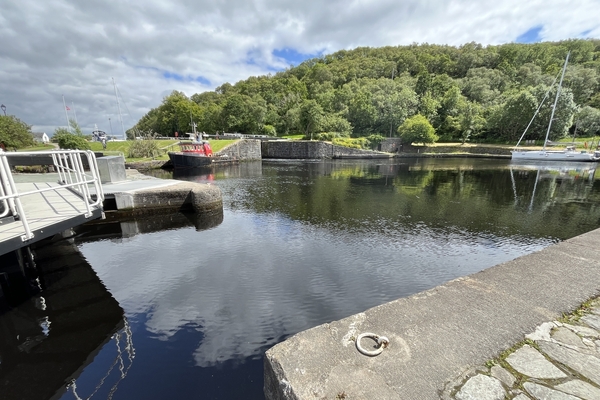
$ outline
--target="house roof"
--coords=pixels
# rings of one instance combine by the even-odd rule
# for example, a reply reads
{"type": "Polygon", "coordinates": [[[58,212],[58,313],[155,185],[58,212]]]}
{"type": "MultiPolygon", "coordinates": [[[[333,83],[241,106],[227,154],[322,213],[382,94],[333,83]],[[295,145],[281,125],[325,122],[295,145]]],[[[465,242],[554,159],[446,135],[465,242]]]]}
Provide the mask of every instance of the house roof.
{"type": "Polygon", "coordinates": [[[32,132],[33,137],[37,139],[41,139],[46,135],[45,132],[32,132]]]}

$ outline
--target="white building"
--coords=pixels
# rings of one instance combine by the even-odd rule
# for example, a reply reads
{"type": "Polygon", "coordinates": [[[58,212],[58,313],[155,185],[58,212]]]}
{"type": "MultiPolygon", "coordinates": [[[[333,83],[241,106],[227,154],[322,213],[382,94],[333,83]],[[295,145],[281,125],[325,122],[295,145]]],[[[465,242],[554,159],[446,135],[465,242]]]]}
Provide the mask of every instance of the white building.
{"type": "Polygon", "coordinates": [[[50,140],[48,136],[45,132],[32,132],[33,137],[36,142],[46,144],[50,142],[50,140]]]}

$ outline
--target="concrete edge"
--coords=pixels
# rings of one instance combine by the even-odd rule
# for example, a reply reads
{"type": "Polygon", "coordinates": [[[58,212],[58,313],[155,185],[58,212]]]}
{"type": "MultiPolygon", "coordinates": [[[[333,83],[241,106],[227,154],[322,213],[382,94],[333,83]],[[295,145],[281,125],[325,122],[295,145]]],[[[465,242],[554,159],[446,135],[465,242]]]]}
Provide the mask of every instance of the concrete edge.
{"type": "Polygon", "coordinates": [[[114,196],[118,211],[144,210],[169,209],[181,209],[190,208],[197,212],[205,212],[220,209],[224,206],[220,189],[216,186],[211,184],[202,184],[191,182],[167,182],[153,187],[121,192],[115,191],[114,196]]]}
{"type": "Polygon", "coordinates": [[[265,358],[265,394],[267,399],[301,399],[334,398],[343,392],[351,398],[439,398],[449,381],[492,358],[520,341],[539,324],[557,318],[578,308],[583,302],[600,294],[600,255],[589,251],[591,247],[600,245],[600,228],[539,251],[465,277],[458,278],[434,288],[372,308],[362,313],[303,331],[266,351],[265,358]],[[381,356],[367,359],[349,345],[339,346],[346,336],[351,339],[352,329],[379,332],[391,338],[392,344],[381,356]]]}

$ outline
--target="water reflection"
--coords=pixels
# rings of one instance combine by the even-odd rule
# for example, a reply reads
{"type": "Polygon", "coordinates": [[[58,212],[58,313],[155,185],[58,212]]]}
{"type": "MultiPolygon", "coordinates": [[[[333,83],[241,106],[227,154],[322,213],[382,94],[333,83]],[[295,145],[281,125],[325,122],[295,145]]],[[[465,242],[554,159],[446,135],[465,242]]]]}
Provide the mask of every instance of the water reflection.
{"type": "Polygon", "coordinates": [[[163,214],[159,214],[143,217],[142,216],[127,218],[113,214],[108,214],[106,219],[93,221],[83,226],[76,227],[74,230],[77,234],[77,240],[81,242],[88,241],[96,241],[104,239],[109,239],[114,242],[126,241],[130,238],[141,234],[171,230],[189,227],[193,227],[198,231],[210,229],[220,224],[223,220],[223,209],[219,209],[201,213],[192,212],[188,213],[176,212],[163,214]]]}
{"type": "Polygon", "coordinates": [[[107,398],[107,394],[116,391],[119,383],[126,375],[126,371],[111,372],[113,368],[102,359],[112,356],[109,344],[124,342],[119,352],[128,354],[129,358],[118,357],[121,366],[130,366],[133,360],[133,349],[131,337],[121,309],[73,244],[63,240],[49,245],[42,242],[31,251],[28,247],[0,257],[2,289],[0,299],[0,385],[4,399],[43,399],[56,398],[67,390],[76,391],[77,380],[84,374],[92,378],[104,367],[103,377],[96,377],[96,393],[107,398]],[[86,366],[93,362],[96,373],[85,371],[86,366]],[[120,340],[121,336],[128,334],[128,341],[120,340]]]}
{"type": "MultiPolygon", "coordinates": [[[[492,160],[418,160],[410,163],[355,161],[337,162],[331,161],[246,163],[228,167],[176,174],[175,178],[200,182],[211,180],[221,187],[225,197],[226,216],[222,225],[208,234],[195,236],[179,231],[169,234],[167,247],[161,254],[147,253],[147,249],[157,247],[166,240],[163,236],[149,237],[126,248],[116,249],[115,259],[94,265],[120,263],[129,266],[127,276],[120,272],[120,265],[99,267],[111,290],[130,311],[147,315],[146,327],[158,340],[169,340],[184,327],[201,332],[203,338],[193,352],[196,366],[213,367],[227,360],[242,362],[260,357],[262,350],[288,335],[317,324],[348,315],[392,299],[414,293],[544,247],[549,244],[596,227],[599,214],[592,206],[598,195],[593,169],[574,167],[540,174],[539,169],[492,160]],[[567,212],[570,222],[557,224],[551,220],[567,212]],[[524,198],[531,199],[524,210],[520,205],[524,198]],[[152,293],[152,301],[147,301],[148,293],[152,293]]],[[[85,255],[105,254],[108,249],[83,247],[85,255]]]]}
{"type": "MultiPolygon", "coordinates": [[[[552,243],[600,227],[600,187],[593,171],[559,173],[515,165],[501,160],[435,160],[389,161],[275,161],[247,163],[175,175],[176,179],[210,182],[220,187],[224,196],[224,214],[204,225],[192,222],[180,215],[114,224],[103,223],[86,226],[76,237],[78,248],[123,309],[136,344],[135,361],[112,398],[167,398],[262,399],[262,359],[265,349],[302,330],[353,314],[393,299],[406,296],[542,248],[552,243]]],[[[102,377],[111,362],[98,356],[75,381],[78,389],[92,394],[98,381],[87,376],[102,377]]],[[[170,173],[156,172],[170,178],[170,173]]]]}
{"type": "Polygon", "coordinates": [[[515,174],[528,177],[530,172],[535,172],[535,180],[533,188],[531,192],[527,210],[532,213],[534,207],[538,183],[545,180],[547,184],[544,189],[546,192],[541,195],[543,200],[540,208],[545,209],[550,202],[549,199],[555,199],[559,201],[571,201],[585,201],[592,189],[596,171],[597,163],[558,162],[547,163],[541,162],[536,163],[523,161],[515,162],[513,161],[510,165],[511,178],[513,191],[515,200],[515,207],[521,206],[525,201],[527,196],[517,194],[517,186],[515,178],[515,174]],[[583,181],[584,185],[578,185],[578,190],[572,190],[574,181],[583,181]],[[570,181],[567,189],[565,190],[563,181],[570,181]],[[563,196],[556,196],[556,190],[563,192],[563,196]]]}

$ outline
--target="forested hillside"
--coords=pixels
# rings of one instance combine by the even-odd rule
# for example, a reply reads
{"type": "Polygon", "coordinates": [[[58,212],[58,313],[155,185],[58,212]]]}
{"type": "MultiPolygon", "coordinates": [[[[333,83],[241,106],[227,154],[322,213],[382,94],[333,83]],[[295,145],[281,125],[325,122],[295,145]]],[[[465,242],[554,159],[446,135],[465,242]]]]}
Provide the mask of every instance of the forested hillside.
{"type": "Polygon", "coordinates": [[[427,44],[377,48],[366,47],[342,51],[309,60],[274,75],[252,77],[234,84],[225,83],[214,91],[195,94],[189,98],[175,90],[139,121],[135,128],[143,132],[153,131],[165,136],[190,130],[190,114],[200,130],[209,133],[232,132],[278,135],[301,133],[308,137],[329,138],[336,136],[366,137],[371,135],[398,136],[398,127],[415,115],[424,116],[435,129],[436,134],[443,141],[479,140],[484,141],[513,143],[517,141],[541,102],[545,99],[538,115],[528,132],[527,139],[544,139],[556,91],[555,80],[559,77],[566,55],[570,50],[570,57],[557,107],[551,135],[552,141],[565,136],[576,127],[578,136],[592,136],[600,132],[600,40],[590,39],[530,44],[508,44],[486,47],[471,42],[459,47],[427,44]]]}

